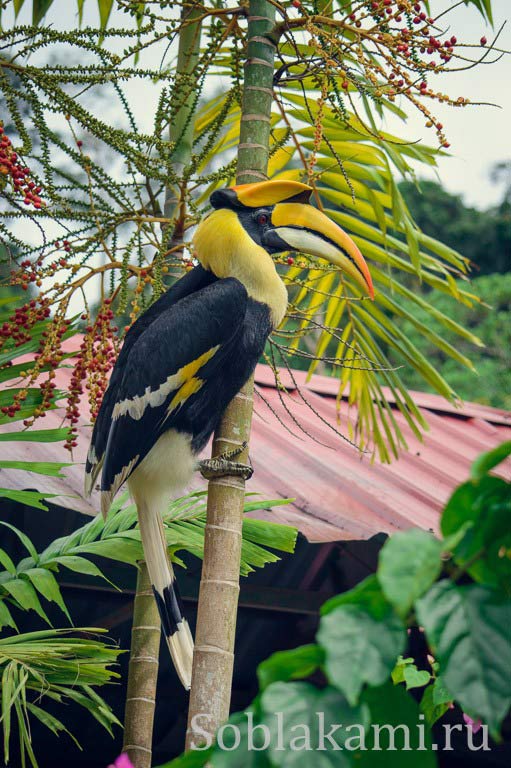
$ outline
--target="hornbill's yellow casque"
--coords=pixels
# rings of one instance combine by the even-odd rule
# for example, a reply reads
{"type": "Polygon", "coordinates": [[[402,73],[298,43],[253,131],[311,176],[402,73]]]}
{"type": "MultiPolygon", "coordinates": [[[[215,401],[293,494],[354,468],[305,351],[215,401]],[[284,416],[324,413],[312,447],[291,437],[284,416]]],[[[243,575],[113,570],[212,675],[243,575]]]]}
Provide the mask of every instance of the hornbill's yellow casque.
{"type": "Polygon", "coordinates": [[[215,429],[228,403],[248,380],[264,348],[268,335],[282,321],[287,305],[287,292],[270,254],[294,250],[325,258],[343,270],[373,297],[373,288],[369,270],[358,248],[342,229],[309,203],[311,188],[296,181],[270,181],[216,190],[211,197],[212,211],[199,225],[193,241],[199,264],[178,281],[138,319],[128,331],[96,421],[86,467],[86,492],[90,492],[101,470],[102,511],[107,512],[114,495],[126,480],[137,507],[146,561],[172,658],[184,687],[190,688],[193,642],[188,625],[181,612],[172,568],[168,560],[161,517],[171,498],[190,481],[193,472],[251,475],[251,469],[226,458],[221,462],[197,462],[196,457],[215,429]]]}

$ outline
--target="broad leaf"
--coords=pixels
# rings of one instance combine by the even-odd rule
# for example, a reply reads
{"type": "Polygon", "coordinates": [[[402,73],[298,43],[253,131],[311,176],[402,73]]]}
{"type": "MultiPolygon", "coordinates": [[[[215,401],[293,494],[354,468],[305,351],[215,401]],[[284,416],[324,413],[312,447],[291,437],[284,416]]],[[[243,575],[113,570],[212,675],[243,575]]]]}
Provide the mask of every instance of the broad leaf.
{"type": "Polygon", "coordinates": [[[437,678],[433,683],[426,688],[422,697],[420,704],[420,710],[424,715],[429,726],[432,727],[436,721],[440,719],[448,710],[452,703],[452,697],[443,684],[441,678],[437,678]]]}
{"type": "Polygon", "coordinates": [[[57,428],[59,429],[37,430],[31,429],[15,432],[5,432],[0,434],[0,442],[21,441],[36,442],[40,442],[44,443],[49,442],[58,442],[66,440],[69,435],[69,429],[65,428],[57,428]]]}
{"type": "Polygon", "coordinates": [[[449,500],[442,514],[441,525],[443,534],[448,537],[454,536],[463,528],[464,534],[453,547],[453,557],[457,564],[464,569],[478,582],[492,586],[499,586],[511,594],[511,527],[509,522],[511,518],[511,484],[501,478],[490,475],[483,475],[479,481],[470,481],[458,487],[449,500]]]}
{"type": "Polygon", "coordinates": [[[403,624],[390,605],[383,600],[377,611],[369,610],[363,605],[352,604],[340,605],[322,617],[317,639],[325,654],[325,671],[331,683],[344,693],[349,703],[354,705],[359,701],[361,692],[365,684],[373,686],[381,685],[389,676],[405,646],[406,634],[403,624]]]}
{"type": "Polygon", "coordinates": [[[290,680],[307,677],[311,674],[322,664],[324,656],[319,646],[311,644],[290,650],[277,652],[261,663],[257,670],[260,689],[263,690],[273,683],[279,681],[286,682],[290,680]]]}
{"type": "Polygon", "coordinates": [[[461,587],[444,579],[435,585],[417,604],[418,620],[425,629],[428,640],[439,663],[442,679],[451,696],[458,701],[463,710],[475,719],[480,718],[487,723],[492,734],[498,737],[501,724],[511,705],[511,602],[488,589],[475,584],[461,587]]]}
{"type": "Polygon", "coordinates": [[[366,743],[366,750],[361,753],[356,765],[362,768],[433,768],[437,768],[436,759],[431,747],[432,742],[429,728],[421,719],[418,706],[410,694],[402,687],[388,683],[378,688],[367,689],[363,697],[370,710],[371,726],[366,743]]]}
{"type": "Polygon", "coordinates": [[[0,469],[15,469],[27,472],[62,478],[66,475],[62,474],[61,469],[72,465],[71,463],[47,462],[15,461],[0,460],[0,469]]]}
{"type": "Polygon", "coordinates": [[[17,491],[9,489],[0,488],[0,497],[6,498],[26,506],[31,506],[42,510],[47,511],[47,507],[43,502],[43,500],[56,497],[57,494],[40,493],[35,491],[17,491]]]}
{"type": "Polygon", "coordinates": [[[272,764],[279,766],[305,766],[310,764],[310,753],[321,755],[321,765],[347,768],[353,764],[349,748],[356,746],[364,739],[366,729],[369,723],[368,712],[366,705],[350,706],[342,694],[334,688],[329,687],[319,690],[304,682],[286,683],[276,682],[268,687],[261,695],[261,721],[267,725],[270,733],[269,748],[272,764]],[[346,741],[350,744],[346,750],[346,741]]]}
{"type": "Polygon", "coordinates": [[[405,617],[411,608],[415,600],[427,590],[440,574],[442,565],[441,558],[442,544],[430,534],[418,529],[413,529],[402,533],[396,533],[386,541],[379,555],[378,578],[385,596],[401,616],[405,617]]]}
{"type": "Polygon", "coordinates": [[[507,441],[502,443],[494,449],[481,454],[473,463],[471,469],[471,479],[475,481],[481,480],[484,475],[485,475],[511,455],[511,441],[507,441]]]}

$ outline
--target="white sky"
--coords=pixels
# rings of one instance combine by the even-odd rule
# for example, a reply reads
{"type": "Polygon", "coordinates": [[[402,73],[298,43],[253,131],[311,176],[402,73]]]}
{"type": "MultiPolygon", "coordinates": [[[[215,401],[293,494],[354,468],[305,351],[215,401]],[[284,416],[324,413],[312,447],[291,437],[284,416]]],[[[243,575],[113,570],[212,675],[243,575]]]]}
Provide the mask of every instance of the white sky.
{"type": "MultiPolygon", "coordinates": [[[[501,107],[471,106],[464,108],[451,108],[445,105],[435,105],[435,113],[443,124],[451,146],[449,150],[451,157],[438,159],[441,182],[453,193],[462,193],[467,203],[479,207],[486,207],[501,201],[502,189],[495,186],[489,179],[489,170],[494,163],[505,160],[511,161],[511,56],[507,55],[492,66],[483,65],[467,71],[441,76],[445,84],[441,86],[450,95],[469,97],[472,102],[490,102],[501,107]]],[[[490,42],[493,38],[493,30],[484,24],[483,18],[473,6],[463,6],[453,9],[449,16],[452,33],[461,41],[478,42],[484,34],[490,42]]],[[[492,0],[495,31],[507,20],[498,42],[500,48],[511,51],[511,0],[492,0]]],[[[425,128],[422,117],[414,115],[410,118],[406,138],[432,140],[435,134],[425,128]]],[[[432,10],[447,8],[456,4],[445,0],[431,0],[432,10]]],[[[440,77],[434,77],[430,84],[435,87],[441,82],[440,77]]]]}
{"type": "MultiPolygon", "coordinates": [[[[439,173],[441,182],[452,192],[461,193],[468,204],[484,207],[500,202],[503,189],[494,185],[488,176],[493,163],[511,159],[511,56],[507,55],[492,66],[481,66],[467,71],[441,76],[446,85],[437,77],[431,79],[431,84],[442,88],[451,95],[469,97],[472,102],[484,101],[499,104],[500,108],[484,106],[453,109],[436,103],[434,112],[444,125],[449,142],[451,157],[439,159],[439,173]]],[[[460,41],[477,43],[483,34],[491,41],[494,33],[474,7],[461,5],[449,14],[450,30],[460,41]]],[[[150,94],[146,84],[136,81],[126,86],[130,101],[137,115],[142,115],[141,128],[150,131],[157,97],[156,89],[150,94]]],[[[385,127],[403,137],[413,141],[422,139],[435,145],[436,136],[434,132],[425,128],[423,117],[413,113],[405,127],[400,121],[390,120],[385,127]]],[[[68,28],[76,22],[76,0],[55,0],[47,18],[50,23],[68,28]]],[[[511,17],[511,0],[492,0],[496,30],[511,17]]],[[[84,19],[86,24],[97,25],[97,3],[93,0],[86,0],[84,19]]],[[[499,41],[499,47],[511,51],[511,23],[507,22],[499,41]]],[[[159,66],[162,47],[141,59],[141,65],[159,66]]],[[[431,0],[432,14],[458,4],[449,0],[431,0]]],[[[27,0],[17,23],[27,23],[32,4],[27,0]]],[[[128,18],[123,14],[112,14],[111,24],[125,26],[128,18]]],[[[8,25],[10,15],[4,14],[4,24],[8,25]]],[[[427,172],[421,169],[421,176],[427,172]]]]}

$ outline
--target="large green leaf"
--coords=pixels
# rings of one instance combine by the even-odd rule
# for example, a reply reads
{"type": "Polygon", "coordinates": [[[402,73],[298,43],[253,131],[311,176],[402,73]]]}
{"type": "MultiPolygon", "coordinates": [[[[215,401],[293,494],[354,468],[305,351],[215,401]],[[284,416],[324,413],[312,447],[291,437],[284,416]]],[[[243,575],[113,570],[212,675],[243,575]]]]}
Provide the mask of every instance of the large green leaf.
{"type": "Polygon", "coordinates": [[[35,473],[55,477],[65,477],[60,470],[65,467],[73,465],[71,463],[47,462],[18,461],[0,460],[0,469],[15,469],[31,473],[35,473]]]}
{"type": "Polygon", "coordinates": [[[511,705],[511,600],[506,599],[486,588],[475,584],[461,587],[447,580],[436,583],[417,603],[417,618],[425,629],[428,640],[439,663],[442,678],[452,697],[458,701],[463,710],[474,718],[481,718],[489,727],[491,733],[498,738],[501,724],[511,705]]]}
{"type": "Polygon", "coordinates": [[[364,685],[378,686],[382,684],[389,676],[405,646],[406,632],[402,622],[382,596],[376,607],[355,603],[339,604],[322,617],[317,639],[325,654],[325,671],[330,682],[344,693],[351,705],[357,704],[364,685]]]}
{"type": "Polygon", "coordinates": [[[337,689],[329,687],[319,690],[304,682],[286,683],[276,682],[269,686],[261,695],[262,721],[268,726],[270,735],[269,752],[273,766],[309,766],[311,753],[318,755],[322,766],[339,766],[339,768],[348,768],[356,763],[352,761],[352,754],[364,739],[366,729],[369,723],[369,714],[366,705],[350,706],[343,695],[337,689]]]}
{"type": "Polygon", "coordinates": [[[421,720],[418,706],[409,693],[402,687],[387,683],[379,688],[368,688],[363,697],[370,710],[371,725],[365,751],[361,752],[357,765],[361,768],[433,768],[438,768],[432,744],[430,731],[421,720]]]}
{"type": "Polygon", "coordinates": [[[40,442],[44,443],[49,442],[58,442],[66,440],[69,435],[69,428],[58,428],[56,429],[41,430],[27,429],[22,431],[12,432],[5,432],[0,434],[0,442],[21,441],[36,442],[40,442]]]}
{"type": "Polygon", "coordinates": [[[22,578],[5,581],[1,584],[2,592],[4,589],[8,596],[14,599],[24,611],[33,610],[44,620],[49,624],[49,620],[41,605],[33,586],[22,578]]]}
{"type": "Polygon", "coordinates": [[[495,448],[489,451],[482,453],[474,462],[471,468],[471,478],[475,481],[481,480],[484,476],[508,457],[511,453],[511,441],[505,441],[495,448]]]}
{"type": "Polygon", "coordinates": [[[457,564],[479,582],[491,586],[500,586],[511,595],[511,561],[508,555],[511,550],[511,484],[499,477],[484,474],[480,480],[464,483],[455,490],[444,509],[441,520],[442,533],[446,536],[456,536],[457,540],[453,547],[453,556],[457,564]]]}
{"type": "Polygon", "coordinates": [[[46,511],[47,507],[42,501],[46,499],[53,498],[58,494],[41,493],[34,491],[17,491],[9,489],[0,488],[0,497],[6,498],[21,504],[34,507],[46,511]]]}
{"type": "Polygon", "coordinates": [[[431,726],[447,712],[452,702],[452,697],[443,684],[441,678],[437,678],[433,683],[426,688],[422,697],[420,704],[420,710],[425,716],[427,723],[431,726]]]}
{"type": "Polygon", "coordinates": [[[378,578],[385,596],[403,618],[407,615],[415,600],[427,590],[440,574],[442,566],[441,558],[442,544],[430,534],[418,529],[413,529],[406,532],[395,534],[387,540],[379,555],[378,578]]]}
{"type": "Polygon", "coordinates": [[[285,682],[300,678],[306,678],[320,666],[324,659],[324,654],[319,646],[311,644],[290,650],[277,652],[261,663],[257,671],[260,689],[263,690],[273,683],[279,681],[285,682]]]}
{"type": "Polygon", "coordinates": [[[59,586],[55,577],[50,570],[39,567],[37,568],[31,568],[24,572],[25,577],[29,579],[36,590],[49,601],[56,602],[66,616],[70,623],[72,623],[69,613],[62,596],[59,586]]]}

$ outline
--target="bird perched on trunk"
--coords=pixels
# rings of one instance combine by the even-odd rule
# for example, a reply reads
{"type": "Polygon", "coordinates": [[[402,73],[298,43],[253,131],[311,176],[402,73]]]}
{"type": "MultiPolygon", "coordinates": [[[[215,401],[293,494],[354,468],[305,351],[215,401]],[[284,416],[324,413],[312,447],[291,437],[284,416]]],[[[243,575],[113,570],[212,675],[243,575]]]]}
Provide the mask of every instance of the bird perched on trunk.
{"type": "Polygon", "coordinates": [[[195,256],[199,264],[178,281],[147,310],[128,331],[95,424],[86,467],[86,490],[89,494],[101,471],[102,510],[105,515],[120,486],[127,480],[131,496],[136,503],[145,558],[171,656],[184,687],[190,688],[193,648],[193,640],[179,603],[174,576],[168,556],[161,516],[171,500],[189,481],[197,468],[207,477],[218,475],[251,476],[251,468],[233,460],[234,453],[212,460],[197,461],[197,456],[217,426],[227,405],[249,379],[264,349],[268,335],[281,323],[287,308],[287,292],[270,254],[293,250],[321,257],[336,265],[373,298],[373,288],[369,270],[357,246],[342,229],[309,203],[312,188],[293,181],[269,181],[217,190],[211,196],[212,212],[199,224],[194,237],[195,256]]]}

